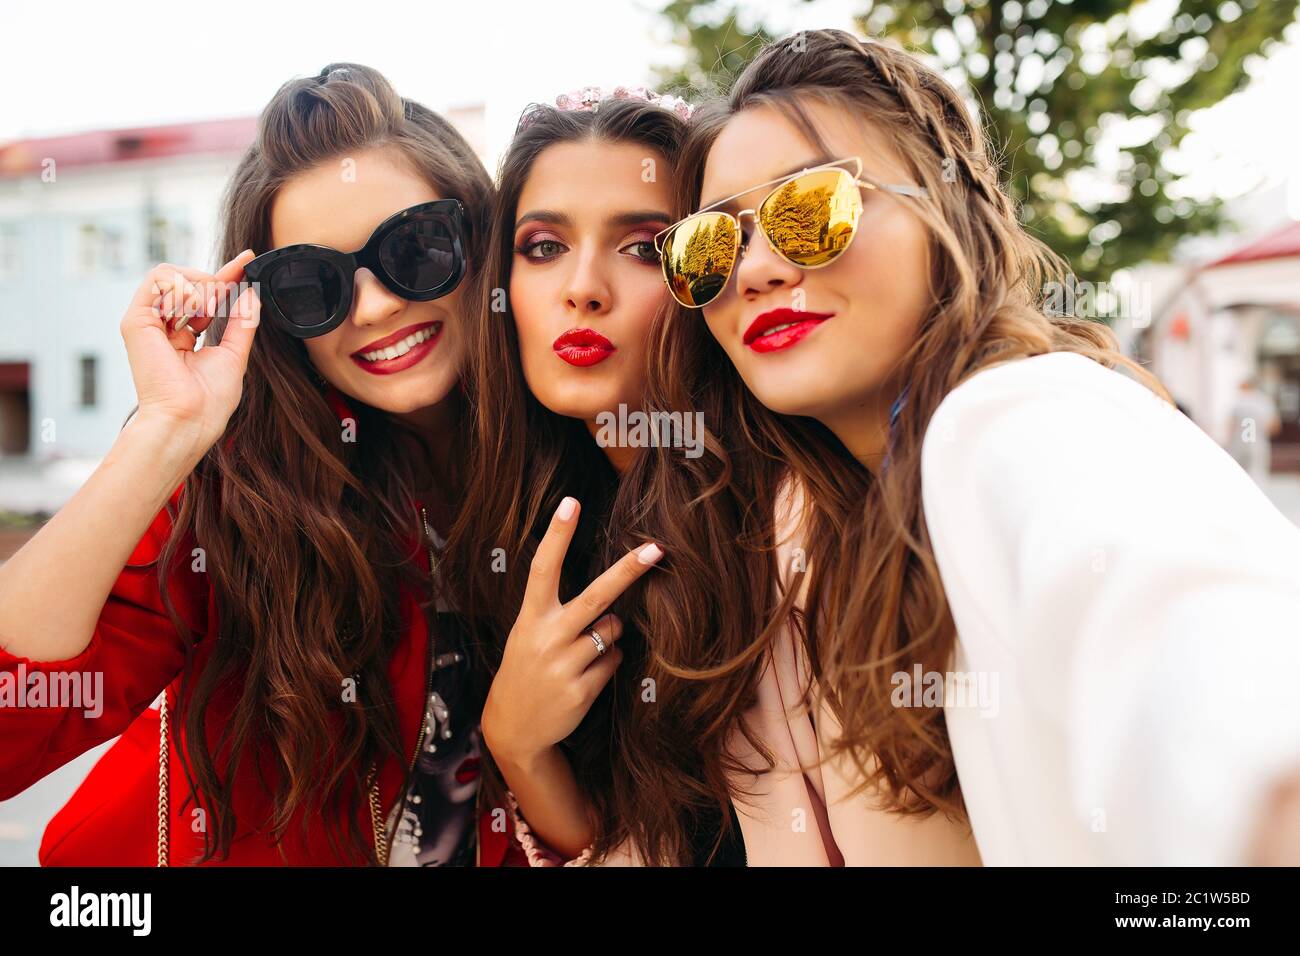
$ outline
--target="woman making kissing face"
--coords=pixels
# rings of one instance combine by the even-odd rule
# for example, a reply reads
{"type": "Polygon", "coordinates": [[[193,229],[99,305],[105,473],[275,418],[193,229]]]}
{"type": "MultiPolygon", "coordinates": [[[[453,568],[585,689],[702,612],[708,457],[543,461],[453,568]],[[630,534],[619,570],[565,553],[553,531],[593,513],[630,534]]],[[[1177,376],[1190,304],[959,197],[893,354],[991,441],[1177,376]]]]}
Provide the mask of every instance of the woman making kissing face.
{"type": "MultiPolygon", "coordinates": [[[[483,712],[482,735],[492,758],[484,785],[509,789],[521,841],[535,863],[550,849],[557,857],[682,862],[710,855],[710,837],[719,832],[719,810],[701,805],[697,770],[687,759],[699,742],[691,733],[641,723],[680,712],[673,706],[642,706],[643,682],[652,671],[643,597],[659,574],[659,530],[636,515],[647,496],[646,477],[656,454],[608,441],[603,414],[646,409],[643,394],[649,337],[671,313],[652,239],[670,222],[672,165],[685,130],[685,105],[647,92],[617,91],[611,97],[529,108],[503,160],[478,301],[471,307],[466,404],[476,410],[472,473],[492,477],[473,485],[451,537],[445,566],[473,626],[488,637],[489,667],[495,671],[483,712]],[[655,766],[653,786],[640,779],[648,766],[655,766]],[[647,754],[647,740],[670,756],[647,754]]],[[[653,670],[661,703],[671,695],[668,679],[653,670]]]]}
{"type": "MultiPolygon", "coordinates": [[[[538,154],[517,201],[509,291],[523,373],[530,391],[550,412],[583,421],[595,435],[597,414],[641,407],[644,345],[652,321],[667,301],[652,238],[669,222],[670,195],[666,159],[642,143],[613,140],[581,140],[555,143],[538,154]]],[[[630,460],[632,449],[604,448],[616,470],[622,471],[630,460]]]]}

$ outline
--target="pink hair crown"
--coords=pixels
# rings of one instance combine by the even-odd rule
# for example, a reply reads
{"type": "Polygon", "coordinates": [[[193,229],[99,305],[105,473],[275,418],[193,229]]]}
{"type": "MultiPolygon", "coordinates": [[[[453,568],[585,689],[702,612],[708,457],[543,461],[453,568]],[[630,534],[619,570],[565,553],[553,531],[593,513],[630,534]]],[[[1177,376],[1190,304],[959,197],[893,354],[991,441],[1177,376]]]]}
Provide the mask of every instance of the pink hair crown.
{"type": "MultiPolygon", "coordinates": [[[[554,109],[562,111],[596,112],[603,100],[639,100],[671,111],[684,120],[689,120],[694,110],[693,106],[681,97],[657,93],[644,86],[625,87],[620,85],[607,95],[598,86],[587,86],[555,97],[554,109]]],[[[521,116],[516,132],[525,128],[548,107],[541,104],[534,104],[525,109],[521,116]]]]}

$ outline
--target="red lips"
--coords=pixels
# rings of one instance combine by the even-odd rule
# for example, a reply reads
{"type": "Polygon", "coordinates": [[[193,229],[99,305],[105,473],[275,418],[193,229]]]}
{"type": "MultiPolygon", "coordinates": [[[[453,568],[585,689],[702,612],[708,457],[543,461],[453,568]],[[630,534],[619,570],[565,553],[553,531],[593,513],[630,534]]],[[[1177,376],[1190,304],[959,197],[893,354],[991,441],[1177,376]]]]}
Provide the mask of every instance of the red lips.
{"type": "Polygon", "coordinates": [[[823,313],[781,308],[764,312],[752,322],[743,335],[743,342],[755,351],[764,353],[781,350],[795,345],[822,322],[833,317],[834,313],[823,313]],[[781,326],[788,326],[777,331],[770,331],[781,326]]]}
{"type": "Polygon", "coordinates": [[[580,367],[591,366],[603,361],[615,352],[616,348],[610,340],[594,330],[584,328],[570,329],[558,337],[552,345],[558,357],[572,365],[580,367]]]}
{"type": "Polygon", "coordinates": [[[475,757],[468,757],[458,767],[455,772],[455,778],[458,783],[462,785],[472,782],[480,776],[480,768],[481,762],[479,758],[475,757]]]}
{"type": "Polygon", "coordinates": [[[440,339],[444,323],[436,321],[419,323],[405,327],[392,334],[373,341],[350,355],[354,363],[366,372],[377,375],[387,375],[403,371],[417,364],[435,348],[440,339]],[[380,358],[373,361],[363,358],[363,354],[370,353],[396,345],[415,333],[426,333],[427,338],[407,350],[404,354],[391,358],[380,358]]]}

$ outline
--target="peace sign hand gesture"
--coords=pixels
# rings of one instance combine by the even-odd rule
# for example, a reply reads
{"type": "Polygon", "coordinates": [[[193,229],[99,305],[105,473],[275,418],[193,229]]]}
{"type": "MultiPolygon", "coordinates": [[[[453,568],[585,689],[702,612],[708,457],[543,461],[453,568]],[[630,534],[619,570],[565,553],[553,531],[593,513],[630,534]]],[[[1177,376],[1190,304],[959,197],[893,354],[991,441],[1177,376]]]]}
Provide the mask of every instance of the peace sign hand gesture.
{"type": "Polygon", "coordinates": [[[509,637],[483,711],[482,732],[489,748],[496,757],[524,763],[559,743],[574,731],[618,666],[623,656],[616,644],[623,631],[618,616],[605,613],[609,606],[664,555],[658,544],[648,543],[627,553],[572,600],[563,604],[558,599],[561,570],[577,524],[579,504],[568,496],[560,504],[534,556],[521,609],[509,637]]]}

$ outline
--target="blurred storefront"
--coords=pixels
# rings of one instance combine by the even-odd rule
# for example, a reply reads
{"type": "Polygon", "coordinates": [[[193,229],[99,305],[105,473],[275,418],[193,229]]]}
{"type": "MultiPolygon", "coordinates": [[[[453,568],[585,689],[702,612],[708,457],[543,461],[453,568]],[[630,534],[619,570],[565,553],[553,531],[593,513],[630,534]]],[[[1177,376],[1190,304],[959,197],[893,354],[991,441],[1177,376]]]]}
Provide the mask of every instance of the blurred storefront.
{"type": "Polygon", "coordinates": [[[1232,411],[1242,382],[1253,378],[1277,406],[1283,429],[1273,440],[1273,472],[1300,472],[1300,222],[1289,222],[1221,257],[1190,269],[1157,309],[1150,324],[1134,342],[1139,357],[1157,375],[1194,420],[1221,443],[1226,443],[1233,428],[1232,411]]]}

